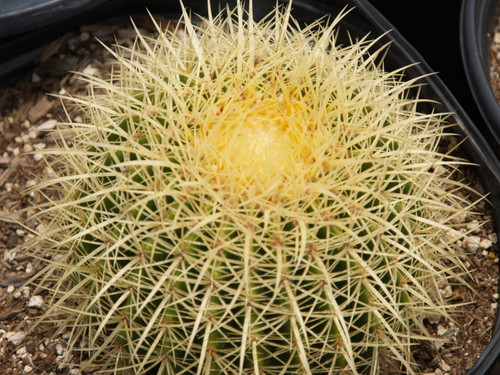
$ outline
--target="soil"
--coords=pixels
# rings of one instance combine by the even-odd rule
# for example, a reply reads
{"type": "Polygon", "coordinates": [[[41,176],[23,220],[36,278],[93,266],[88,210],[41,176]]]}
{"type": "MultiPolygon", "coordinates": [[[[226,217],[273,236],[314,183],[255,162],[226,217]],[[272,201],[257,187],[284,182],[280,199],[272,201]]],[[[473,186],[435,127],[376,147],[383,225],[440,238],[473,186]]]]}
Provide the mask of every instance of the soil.
{"type": "MultiPolygon", "coordinates": [[[[92,75],[105,75],[111,68],[111,56],[96,40],[108,45],[115,43],[132,46],[135,35],[133,28],[107,25],[91,25],[69,33],[56,40],[37,57],[34,69],[22,76],[12,85],[0,88],[0,375],[45,374],[81,374],[77,367],[78,359],[66,355],[66,340],[70,334],[64,332],[54,337],[54,326],[49,323],[42,324],[27,336],[26,332],[44,309],[44,295],[35,295],[33,285],[27,283],[42,267],[41,262],[28,255],[23,244],[37,229],[37,222],[31,218],[30,211],[22,213],[17,212],[39,202],[43,199],[39,194],[25,193],[26,189],[37,184],[44,173],[44,158],[36,151],[54,145],[54,137],[48,133],[59,126],[61,136],[65,137],[64,126],[57,122],[76,118],[79,114],[72,109],[66,114],[59,99],[50,94],[85,94],[88,88],[71,71],[82,71],[92,75]],[[65,359],[73,361],[75,366],[64,366],[65,359]]],[[[449,340],[445,343],[428,343],[416,346],[414,352],[422,373],[438,375],[446,374],[463,375],[477,360],[490,338],[496,316],[498,275],[497,238],[491,223],[482,227],[465,217],[459,225],[471,234],[456,246],[473,253],[468,264],[472,273],[467,279],[477,294],[462,286],[445,287],[442,292],[448,299],[468,306],[462,306],[454,321],[424,321],[437,338],[449,340]]],[[[143,34],[153,34],[153,27],[145,17],[134,19],[143,34]]],[[[481,190],[479,182],[469,169],[465,174],[472,185],[481,190]]],[[[478,208],[483,211],[482,219],[491,219],[487,204],[482,203],[478,208]]]]}
{"type": "Polygon", "coordinates": [[[490,48],[490,75],[493,91],[497,100],[500,104],[500,16],[497,21],[497,25],[493,31],[490,48]]]}

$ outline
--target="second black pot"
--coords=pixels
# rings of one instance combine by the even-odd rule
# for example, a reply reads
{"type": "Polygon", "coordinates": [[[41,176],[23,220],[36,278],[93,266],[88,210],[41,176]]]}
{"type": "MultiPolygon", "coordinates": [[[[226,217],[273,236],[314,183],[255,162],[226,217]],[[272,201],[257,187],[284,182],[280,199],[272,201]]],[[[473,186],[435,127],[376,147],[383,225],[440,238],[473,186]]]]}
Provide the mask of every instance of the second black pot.
{"type": "Polygon", "coordinates": [[[496,0],[463,0],[462,4],[460,24],[460,37],[463,61],[468,82],[478,108],[483,118],[496,145],[500,145],[500,107],[493,91],[490,73],[490,46],[492,34],[499,14],[499,9],[500,3],[496,0]]]}

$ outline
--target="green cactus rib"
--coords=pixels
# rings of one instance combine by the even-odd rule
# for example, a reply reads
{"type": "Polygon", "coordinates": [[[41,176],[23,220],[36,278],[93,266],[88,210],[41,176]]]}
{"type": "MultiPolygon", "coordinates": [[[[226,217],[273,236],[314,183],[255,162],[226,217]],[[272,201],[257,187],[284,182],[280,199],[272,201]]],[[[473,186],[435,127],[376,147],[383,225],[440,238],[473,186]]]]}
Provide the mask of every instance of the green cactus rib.
{"type": "Polygon", "coordinates": [[[382,64],[385,49],[369,54],[376,41],[361,40],[344,47],[336,45],[335,28],[342,15],[330,23],[319,21],[302,29],[291,16],[291,7],[280,8],[258,23],[238,4],[236,8],[207,18],[201,26],[194,25],[185,11],[177,29],[164,31],[158,25],[159,37],[151,40],[139,34],[135,48],[112,51],[118,67],[108,80],[82,76],[90,85],[89,96],[68,98],[81,109],[85,121],[68,123],[74,134],[71,146],[64,144],[46,153],[54,157],[52,167],[56,176],[36,188],[53,190],[58,197],[41,206],[39,217],[49,228],[37,236],[34,246],[43,254],[53,255],[39,285],[53,296],[43,319],[61,319],[61,326],[72,331],[69,352],[80,353],[85,358],[80,367],[112,372],[179,374],[378,374],[390,365],[404,373],[415,373],[411,351],[417,340],[432,340],[422,321],[427,315],[449,316],[452,306],[439,294],[438,283],[461,279],[462,262],[453,252],[453,218],[464,213],[472,215],[470,203],[455,191],[467,187],[449,177],[462,161],[437,151],[446,126],[443,115],[421,113],[416,108],[426,100],[409,96],[409,91],[419,86],[417,80],[404,80],[404,71],[384,72],[382,64]]]}

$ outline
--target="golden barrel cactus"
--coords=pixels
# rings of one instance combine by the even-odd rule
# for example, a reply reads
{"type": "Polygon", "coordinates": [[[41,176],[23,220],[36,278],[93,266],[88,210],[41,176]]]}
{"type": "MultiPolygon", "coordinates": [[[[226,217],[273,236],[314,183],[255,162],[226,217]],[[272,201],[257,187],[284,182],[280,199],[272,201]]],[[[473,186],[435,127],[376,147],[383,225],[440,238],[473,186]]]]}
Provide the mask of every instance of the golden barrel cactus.
{"type": "Polygon", "coordinates": [[[50,151],[56,175],[36,188],[52,190],[57,197],[41,207],[39,217],[48,227],[35,241],[40,253],[53,255],[40,283],[52,296],[45,318],[62,316],[62,326],[71,330],[70,350],[86,355],[81,367],[145,374],[246,374],[262,375],[366,373],[375,374],[385,367],[413,374],[411,350],[417,340],[431,339],[422,321],[427,315],[448,316],[450,305],[437,290],[440,284],[458,276],[452,266],[462,266],[453,249],[453,218],[470,211],[470,205],[455,192],[463,186],[449,177],[460,161],[437,150],[446,127],[442,115],[419,112],[418,107],[425,100],[409,94],[419,82],[404,79],[404,69],[387,73],[383,68],[384,49],[369,53],[376,43],[365,38],[344,46],[337,45],[335,29],[340,18],[303,27],[291,17],[290,7],[278,8],[258,23],[241,5],[209,17],[194,24],[185,10],[175,31],[158,29],[159,37],[151,40],[139,34],[134,49],[116,48],[117,67],[108,80],[86,77],[90,84],[89,96],[69,98],[82,110],[84,121],[68,123],[74,135],[72,143],[50,151]]]}

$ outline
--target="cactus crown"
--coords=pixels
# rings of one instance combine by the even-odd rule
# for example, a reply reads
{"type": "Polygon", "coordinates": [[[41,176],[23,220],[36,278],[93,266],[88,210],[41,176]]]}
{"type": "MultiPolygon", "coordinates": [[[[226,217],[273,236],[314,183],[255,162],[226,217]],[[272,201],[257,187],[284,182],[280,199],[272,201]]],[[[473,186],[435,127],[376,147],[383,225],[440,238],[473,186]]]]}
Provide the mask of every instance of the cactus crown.
{"type": "Polygon", "coordinates": [[[409,96],[409,90],[417,86],[416,80],[405,81],[403,71],[385,72],[380,59],[386,49],[370,52],[376,42],[364,39],[345,46],[337,46],[334,29],[339,20],[299,27],[289,8],[278,8],[261,22],[255,22],[238,1],[237,8],[206,18],[200,26],[192,23],[185,10],[177,29],[163,31],[158,25],[159,37],[151,40],[139,34],[134,49],[117,48],[117,68],[108,80],[85,77],[92,86],[88,96],[70,98],[85,114],[84,123],[68,123],[74,134],[73,143],[47,152],[56,156],[53,167],[57,176],[38,186],[61,193],[44,206],[39,218],[48,222],[48,229],[36,239],[41,252],[57,255],[49,264],[41,284],[54,296],[46,317],[64,313],[64,326],[72,329],[71,347],[88,355],[87,365],[96,364],[102,370],[130,369],[138,374],[153,369],[160,374],[288,374],[375,373],[390,362],[413,374],[411,348],[416,340],[430,338],[421,320],[428,314],[448,316],[448,306],[439,293],[437,284],[457,276],[450,267],[461,262],[451,252],[453,238],[447,236],[455,216],[468,211],[469,204],[453,192],[464,186],[449,178],[458,160],[437,152],[444,127],[442,115],[421,113],[416,107],[425,100],[409,96]]]}

